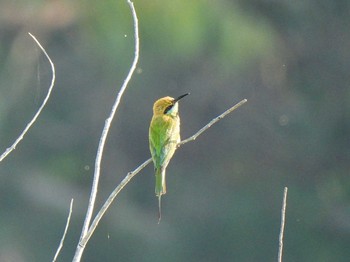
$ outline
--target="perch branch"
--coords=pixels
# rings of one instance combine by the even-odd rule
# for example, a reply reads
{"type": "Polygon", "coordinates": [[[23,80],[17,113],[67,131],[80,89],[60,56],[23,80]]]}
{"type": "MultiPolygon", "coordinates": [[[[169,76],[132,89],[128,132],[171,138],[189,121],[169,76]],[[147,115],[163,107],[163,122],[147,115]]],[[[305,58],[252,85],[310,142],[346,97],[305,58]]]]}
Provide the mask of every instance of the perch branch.
{"type": "Polygon", "coordinates": [[[227,115],[241,106],[248,101],[246,100],[248,99],[244,99],[242,100],[227,110],[215,118],[213,119],[206,125],[193,135],[190,137],[182,141],[178,144],[178,147],[190,141],[194,141],[195,139],[209,128],[214,124],[225,117],[227,115]]]}
{"type": "Polygon", "coordinates": [[[35,114],[31,121],[30,121],[22,132],[12,145],[6,149],[4,153],[0,156],[0,162],[12,152],[23,138],[24,136],[28,131],[34,123],[38,117],[45,106],[50,96],[55,83],[55,68],[53,63],[46,51],[40,43],[36,38],[35,36],[30,33],[28,33],[33,39],[45,55],[51,65],[52,75],[51,83],[46,96],[43,102],[36,113],[35,114]]]}
{"type": "Polygon", "coordinates": [[[73,199],[71,199],[69,212],[66,223],[63,235],[60,241],[59,247],[58,248],[55,254],[53,261],[54,262],[56,261],[59,254],[63,246],[64,241],[67,233],[70,222],[72,212],[73,204],[73,199]]]}
{"type": "MultiPolygon", "coordinates": [[[[112,192],[98,212],[91,224],[90,223],[92,216],[97,192],[100,173],[100,167],[104,145],[106,140],[110,125],[120,101],[121,97],[124,92],[137,64],[139,53],[138,21],[135,9],[132,2],[128,0],[128,3],[131,9],[134,23],[135,51],[135,55],[134,60],[127,77],[124,82],[118,94],[109,117],[106,120],[98,148],[95,164],[95,169],[92,188],[88,208],[80,238],[73,261],[74,262],[80,261],[85,247],[101,219],[118,194],[130,180],[152,161],[151,158],[147,160],[133,171],[128,173],[126,177],[122,181],[112,192]]],[[[179,143],[179,146],[190,141],[192,141],[211,126],[246,102],[248,101],[244,99],[237,104],[226,111],[213,120],[200,130],[193,136],[179,143]]]]}
{"type": "Polygon", "coordinates": [[[278,262],[282,262],[283,243],[284,230],[285,224],[285,216],[286,210],[287,196],[288,188],[286,187],[284,188],[283,201],[281,211],[281,221],[279,238],[279,242],[278,257],[278,262]]]}
{"type": "Polygon", "coordinates": [[[129,71],[118,93],[115,101],[112,107],[109,117],[105,120],[105,124],[101,135],[97,151],[95,162],[94,176],[92,186],[91,192],[86,215],[83,226],[80,238],[73,261],[80,261],[85,245],[81,242],[85,237],[90,226],[91,219],[93,214],[94,207],[98,189],[98,185],[99,181],[101,164],[105,143],[108,135],[111,123],[114,117],[120,102],[122,96],[125,91],[130,80],[136,68],[138,62],[139,56],[139,41],[138,20],[136,12],[133,3],[129,0],[127,2],[131,10],[134,26],[134,36],[135,46],[134,59],[131,66],[129,71]]]}
{"type": "MultiPolygon", "coordinates": [[[[151,158],[147,160],[133,171],[128,173],[124,179],[121,182],[112,192],[105,202],[102,207],[97,214],[90,227],[86,235],[82,240],[80,244],[85,246],[95,230],[99,222],[113,201],[119,193],[131,179],[145,167],[152,162],[151,158]]],[[[178,146],[182,145],[188,142],[193,141],[200,135],[213,125],[230,113],[247,102],[247,99],[244,99],[239,102],[215,118],[193,135],[190,137],[180,142],[178,146]]]]}

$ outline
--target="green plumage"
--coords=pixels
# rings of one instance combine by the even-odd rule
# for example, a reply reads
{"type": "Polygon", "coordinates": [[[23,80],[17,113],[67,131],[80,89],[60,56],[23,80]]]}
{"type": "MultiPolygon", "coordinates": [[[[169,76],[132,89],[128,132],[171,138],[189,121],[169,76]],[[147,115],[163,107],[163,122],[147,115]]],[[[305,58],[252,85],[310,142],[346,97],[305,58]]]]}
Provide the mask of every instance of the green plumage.
{"type": "Polygon", "coordinates": [[[180,140],[179,127],[180,121],[178,116],[163,115],[153,117],[151,124],[149,133],[150,149],[155,169],[156,183],[155,192],[158,197],[166,193],[166,187],[165,170],[176,149],[177,144],[180,140]]]}
{"type": "Polygon", "coordinates": [[[159,200],[159,222],[161,218],[161,196],[166,193],[166,168],[175,151],[180,140],[180,119],[178,115],[178,100],[187,95],[185,94],[175,99],[170,97],[165,97],[157,100],[153,107],[153,115],[149,130],[149,144],[153,162],[154,163],[156,183],[155,184],[155,193],[159,200]]]}

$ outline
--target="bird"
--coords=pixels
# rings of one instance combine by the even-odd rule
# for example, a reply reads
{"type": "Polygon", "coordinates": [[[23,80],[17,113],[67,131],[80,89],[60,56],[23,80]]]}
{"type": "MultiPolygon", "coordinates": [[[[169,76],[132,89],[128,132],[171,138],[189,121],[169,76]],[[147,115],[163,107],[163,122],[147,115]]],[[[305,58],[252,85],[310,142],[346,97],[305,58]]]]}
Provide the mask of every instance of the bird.
{"type": "Polygon", "coordinates": [[[160,223],[161,217],[161,196],[166,193],[166,169],[180,141],[180,120],[178,112],[178,101],[190,93],[186,93],[176,98],[169,97],[169,96],[158,99],[153,106],[153,117],[152,117],[149,129],[149,145],[155,171],[155,193],[158,198],[158,224],[160,223]]]}

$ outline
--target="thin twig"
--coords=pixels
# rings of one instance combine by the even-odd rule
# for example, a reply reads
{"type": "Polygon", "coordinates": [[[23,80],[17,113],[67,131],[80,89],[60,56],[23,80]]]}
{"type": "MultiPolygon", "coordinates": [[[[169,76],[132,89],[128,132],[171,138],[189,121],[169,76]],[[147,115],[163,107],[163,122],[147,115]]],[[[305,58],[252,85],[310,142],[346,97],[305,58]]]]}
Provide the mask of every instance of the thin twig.
{"type": "Polygon", "coordinates": [[[279,242],[278,257],[278,262],[282,262],[283,244],[284,231],[285,223],[285,217],[287,200],[287,196],[288,188],[286,187],[284,188],[283,201],[281,211],[281,221],[279,238],[279,242]]]}
{"type": "MultiPolygon", "coordinates": [[[[150,163],[151,163],[152,159],[151,158],[147,160],[133,171],[128,173],[122,181],[113,191],[107,199],[97,214],[90,227],[85,237],[81,240],[81,245],[85,246],[88,241],[93,233],[102,217],[114,200],[119,193],[131,179],[150,163]]],[[[243,99],[243,100],[233,106],[212,120],[206,125],[193,135],[190,137],[182,141],[178,144],[179,146],[194,140],[200,135],[213,125],[230,113],[247,102],[247,99],[243,99]]]]}
{"type": "Polygon", "coordinates": [[[85,244],[82,244],[82,241],[85,237],[89,228],[93,212],[98,189],[99,180],[101,163],[105,144],[109,131],[111,123],[114,117],[122,96],[136,68],[138,62],[139,56],[139,41],[138,20],[136,12],[133,3],[129,0],[127,2],[131,10],[134,26],[134,34],[135,48],[134,59],[131,66],[127,76],[124,81],[118,93],[115,101],[112,107],[109,117],[105,120],[105,124],[102,132],[97,151],[95,162],[94,176],[92,186],[91,192],[86,215],[83,226],[80,238],[73,261],[80,261],[83,251],[85,244]]]}
{"type": "Polygon", "coordinates": [[[241,106],[248,101],[246,100],[248,99],[244,99],[242,100],[227,110],[215,118],[213,119],[206,125],[193,135],[190,137],[186,139],[181,141],[178,145],[178,147],[190,141],[193,141],[200,135],[214,124],[225,117],[227,115],[241,106]]]}
{"type": "Polygon", "coordinates": [[[72,212],[73,204],[73,199],[71,199],[69,212],[66,223],[63,235],[60,241],[59,247],[58,248],[53,259],[53,262],[55,262],[56,261],[59,254],[63,246],[64,241],[67,233],[70,222],[72,212]]]}
{"type": "Polygon", "coordinates": [[[4,153],[0,156],[0,162],[12,152],[23,138],[24,136],[36,120],[45,106],[50,96],[55,83],[55,68],[53,63],[49,56],[44,48],[36,38],[35,36],[30,33],[28,33],[34,40],[39,47],[45,55],[49,62],[51,66],[52,73],[52,77],[50,86],[48,90],[48,92],[42,104],[37,111],[31,121],[30,121],[22,132],[12,145],[6,149],[4,153]]]}

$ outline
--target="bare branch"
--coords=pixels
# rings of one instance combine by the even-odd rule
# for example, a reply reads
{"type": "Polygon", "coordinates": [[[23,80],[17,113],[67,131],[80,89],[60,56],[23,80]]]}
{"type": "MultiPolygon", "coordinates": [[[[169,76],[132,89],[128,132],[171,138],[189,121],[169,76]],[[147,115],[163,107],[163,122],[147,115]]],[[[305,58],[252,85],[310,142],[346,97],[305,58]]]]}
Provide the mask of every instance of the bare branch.
{"type": "Polygon", "coordinates": [[[70,222],[71,215],[72,213],[73,203],[73,199],[71,199],[69,213],[67,219],[66,224],[62,238],[61,238],[59,246],[57,250],[53,259],[53,262],[55,262],[56,261],[59,254],[63,246],[64,241],[67,233],[70,222]]]}
{"type": "MultiPolygon", "coordinates": [[[[104,147],[112,120],[118,107],[121,98],[132,76],[137,64],[139,55],[139,44],[138,21],[135,9],[133,3],[129,0],[127,0],[132,13],[134,23],[135,53],[134,60],[129,72],[120,90],[114,103],[109,117],[106,119],[104,128],[100,140],[97,152],[93,182],[88,208],[79,242],[72,262],[78,262],[80,261],[85,247],[96,228],[99,222],[115,198],[130,180],[152,161],[151,158],[147,160],[133,171],[128,173],[126,177],[122,181],[113,191],[107,199],[102,207],[98,212],[90,226],[90,224],[96,199],[100,174],[100,168],[104,147]]],[[[244,99],[214,119],[193,136],[179,143],[179,146],[188,142],[194,140],[211,126],[242,105],[248,101],[244,99]]]]}
{"type": "Polygon", "coordinates": [[[55,81],[55,68],[53,63],[46,51],[42,46],[35,36],[30,33],[28,33],[34,40],[39,47],[45,55],[49,62],[51,66],[52,73],[52,77],[50,86],[48,90],[48,92],[42,104],[37,111],[32,119],[27,125],[20,135],[10,147],[6,149],[4,153],[0,156],[0,162],[12,152],[23,138],[24,136],[36,120],[45,106],[51,94],[55,81]]]}
{"type": "Polygon", "coordinates": [[[182,141],[178,144],[178,147],[190,141],[193,141],[200,135],[214,124],[225,117],[227,115],[235,110],[247,102],[247,99],[244,99],[242,100],[227,110],[215,118],[210,121],[207,125],[200,129],[200,130],[190,137],[182,141]]]}
{"type": "Polygon", "coordinates": [[[282,262],[283,244],[284,231],[285,223],[285,218],[287,199],[287,195],[288,189],[286,186],[284,189],[283,201],[281,211],[281,221],[279,238],[279,242],[278,257],[278,262],[282,262]]]}
{"type": "Polygon", "coordinates": [[[89,227],[93,212],[98,189],[98,186],[100,174],[100,169],[104,148],[105,143],[109,132],[110,126],[120,102],[122,96],[125,91],[130,80],[136,68],[138,62],[139,56],[139,41],[138,20],[136,12],[133,3],[129,0],[127,2],[131,10],[134,26],[134,34],[135,48],[134,59],[130,69],[127,76],[124,81],[118,93],[109,116],[106,120],[101,136],[98,147],[95,162],[94,176],[92,186],[91,192],[86,215],[83,226],[80,238],[73,261],[80,261],[85,246],[82,241],[85,237],[87,233],[89,227]]]}
{"type": "MultiPolygon", "coordinates": [[[[85,237],[82,239],[80,245],[85,246],[88,241],[96,228],[99,222],[113,201],[116,197],[129,181],[145,167],[152,162],[151,158],[147,160],[133,171],[128,173],[122,181],[113,191],[107,199],[97,214],[90,227],[85,237]]],[[[227,110],[212,120],[192,136],[182,141],[178,144],[179,146],[194,140],[200,135],[213,125],[230,113],[248,101],[244,99],[227,110]]]]}

